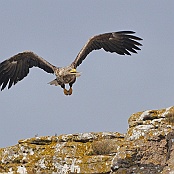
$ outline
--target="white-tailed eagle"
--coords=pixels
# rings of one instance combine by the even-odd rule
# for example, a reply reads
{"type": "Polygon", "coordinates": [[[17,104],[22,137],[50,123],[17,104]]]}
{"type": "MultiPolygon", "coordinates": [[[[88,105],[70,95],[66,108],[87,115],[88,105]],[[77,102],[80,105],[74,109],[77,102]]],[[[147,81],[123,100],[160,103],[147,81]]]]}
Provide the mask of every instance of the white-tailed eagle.
{"type": "Polygon", "coordinates": [[[44,70],[45,72],[55,74],[56,78],[48,84],[57,86],[60,85],[64,90],[64,95],[72,95],[72,87],[76,80],[76,77],[80,76],[80,73],[75,70],[82,62],[86,58],[88,54],[94,50],[98,50],[103,48],[106,52],[116,53],[120,55],[131,55],[131,53],[137,53],[137,50],[141,49],[137,46],[141,46],[143,45],[137,41],[143,40],[139,37],[132,35],[136,32],[130,31],[120,31],[118,32],[106,33],[94,36],[90,38],[80,51],[75,59],[69,66],[63,67],[57,67],[51,64],[39,56],[32,52],[28,51],[23,52],[19,53],[8,59],[0,63],[0,86],[2,91],[8,84],[8,88],[11,88],[12,85],[14,85],[28,75],[29,71],[33,66],[38,67],[44,70]],[[65,84],[69,84],[70,87],[68,91],[65,87],[65,84]]]}

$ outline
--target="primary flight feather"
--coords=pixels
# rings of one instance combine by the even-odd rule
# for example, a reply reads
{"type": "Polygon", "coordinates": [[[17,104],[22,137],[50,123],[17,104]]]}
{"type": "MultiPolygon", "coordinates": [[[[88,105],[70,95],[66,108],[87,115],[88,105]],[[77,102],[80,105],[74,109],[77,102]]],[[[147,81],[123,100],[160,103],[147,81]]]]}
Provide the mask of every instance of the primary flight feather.
{"type": "Polygon", "coordinates": [[[98,50],[103,48],[105,51],[113,53],[114,52],[121,55],[131,55],[131,53],[137,53],[137,50],[142,50],[138,47],[143,45],[137,41],[143,40],[139,37],[132,35],[136,32],[130,31],[118,31],[120,32],[115,32],[102,34],[91,37],[83,47],[80,51],[75,59],[69,66],[63,67],[57,67],[51,64],[31,51],[26,51],[18,54],[0,63],[0,86],[2,91],[8,84],[8,88],[10,88],[18,82],[28,75],[29,71],[33,66],[38,67],[44,70],[45,72],[55,74],[57,78],[48,84],[57,86],[60,85],[64,90],[64,95],[72,95],[72,87],[76,80],[76,78],[80,76],[80,73],[75,70],[82,62],[86,58],[88,54],[94,50],[98,50]],[[70,88],[68,91],[65,87],[65,84],[69,84],[70,88]]]}

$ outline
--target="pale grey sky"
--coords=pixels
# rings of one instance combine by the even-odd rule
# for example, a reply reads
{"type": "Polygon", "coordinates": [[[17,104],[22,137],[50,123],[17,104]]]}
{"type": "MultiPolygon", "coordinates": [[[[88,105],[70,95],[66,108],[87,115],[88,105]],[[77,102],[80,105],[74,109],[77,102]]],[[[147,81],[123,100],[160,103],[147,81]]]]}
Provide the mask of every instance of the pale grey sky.
{"type": "Polygon", "coordinates": [[[71,1],[64,0],[60,1],[52,0],[32,0],[28,1],[18,0],[2,0],[0,3],[0,62],[16,54],[25,50],[29,50],[33,51],[47,60],[51,63],[58,66],[64,66],[70,64],[75,58],[82,47],[91,36],[102,33],[123,30],[131,30],[136,31],[136,35],[144,39],[142,42],[143,46],[141,51],[131,56],[120,56],[116,54],[107,53],[102,50],[98,51],[92,52],[77,70],[83,73],[81,77],[77,79],[72,96],[65,96],[61,88],[48,85],[47,83],[55,78],[53,75],[48,74],[37,68],[31,69],[30,74],[23,80],[9,90],[0,91],[0,112],[1,120],[0,125],[1,129],[0,134],[0,147],[15,145],[19,139],[23,139],[33,137],[37,134],[41,136],[82,132],[87,132],[116,131],[124,133],[128,127],[127,121],[132,113],[149,109],[156,109],[168,107],[173,105],[174,97],[173,93],[174,87],[174,70],[173,66],[174,62],[173,39],[174,24],[173,20],[174,12],[173,8],[174,4],[174,0],[155,0],[151,1],[127,0],[106,0],[91,0],[85,1],[77,0],[71,1]]]}

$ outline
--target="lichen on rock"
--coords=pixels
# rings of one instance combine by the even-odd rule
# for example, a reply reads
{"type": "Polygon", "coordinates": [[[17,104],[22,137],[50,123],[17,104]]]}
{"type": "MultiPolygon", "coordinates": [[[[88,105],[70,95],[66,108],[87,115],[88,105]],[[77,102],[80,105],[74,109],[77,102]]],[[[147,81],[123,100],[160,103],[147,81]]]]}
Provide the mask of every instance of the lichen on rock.
{"type": "Polygon", "coordinates": [[[169,108],[157,110],[150,110],[139,112],[132,114],[128,121],[129,125],[127,133],[123,134],[116,132],[82,133],[53,136],[35,137],[22,140],[19,140],[18,144],[13,146],[0,149],[0,173],[4,173],[13,174],[17,173],[21,174],[48,173],[55,174],[60,173],[64,174],[73,173],[98,173],[107,174],[111,173],[115,174],[126,173],[140,173],[144,174],[151,173],[161,173],[166,174],[174,172],[174,107],[169,107],[169,108]]]}

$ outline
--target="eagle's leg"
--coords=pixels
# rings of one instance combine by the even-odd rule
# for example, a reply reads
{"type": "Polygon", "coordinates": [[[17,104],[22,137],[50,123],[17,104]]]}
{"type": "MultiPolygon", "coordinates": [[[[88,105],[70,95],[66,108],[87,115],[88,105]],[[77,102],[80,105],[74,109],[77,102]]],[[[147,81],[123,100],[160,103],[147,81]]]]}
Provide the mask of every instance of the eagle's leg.
{"type": "Polygon", "coordinates": [[[71,95],[73,91],[72,87],[76,80],[76,77],[73,82],[72,80],[71,84],[70,82],[69,84],[70,88],[69,91],[69,95],[71,95]]]}
{"type": "Polygon", "coordinates": [[[69,94],[70,96],[72,94],[73,90],[72,89],[72,85],[70,85],[69,94]]]}
{"type": "Polygon", "coordinates": [[[64,94],[67,95],[72,95],[73,90],[72,87],[74,83],[76,80],[77,79],[73,79],[75,80],[70,83],[69,84],[70,87],[69,90],[65,89],[65,84],[62,84],[61,86],[64,90],[64,94]]]}
{"type": "Polygon", "coordinates": [[[65,84],[62,84],[61,86],[64,90],[64,94],[67,95],[69,95],[69,91],[66,89],[65,88],[65,84]]]}

